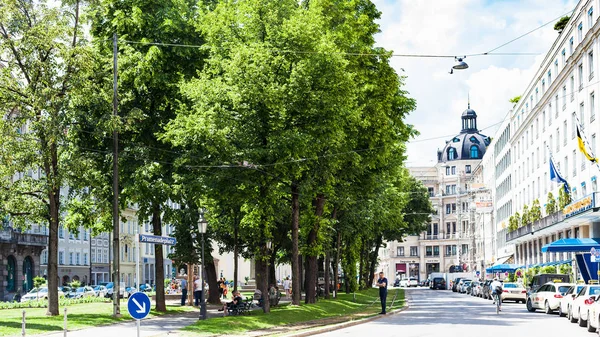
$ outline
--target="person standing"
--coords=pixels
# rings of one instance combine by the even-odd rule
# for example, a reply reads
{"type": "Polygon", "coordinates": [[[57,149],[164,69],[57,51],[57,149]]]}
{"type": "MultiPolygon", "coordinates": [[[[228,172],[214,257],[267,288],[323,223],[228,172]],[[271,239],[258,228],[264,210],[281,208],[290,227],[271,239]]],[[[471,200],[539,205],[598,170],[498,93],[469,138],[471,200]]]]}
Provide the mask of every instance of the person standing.
{"type": "Polygon", "coordinates": [[[187,297],[188,288],[187,290],[187,281],[184,277],[184,279],[181,279],[181,287],[182,291],[181,304],[183,306],[185,306],[185,302],[187,297]]]}
{"type": "Polygon", "coordinates": [[[202,298],[201,297],[201,293],[203,289],[202,283],[199,277],[197,276],[195,276],[194,287],[194,292],[195,306],[199,306],[200,305],[200,301],[204,299],[202,298]]]}
{"type": "Polygon", "coordinates": [[[290,288],[291,290],[290,283],[291,283],[289,277],[285,277],[287,278],[283,281],[283,284],[284,290],[286,294],[286,298],[290,299],[290,293],[291,295],[290,288]]]}
{"type": "Polygon", "coordinates": [[[380,271],[379,275],[379,279],[377,281],[377,285],[379,288],[379,294],[381,302],[382,309],[383,310],[379,313],[385,315],[386,313],[386,309],[387,289],[387,285],[388,283],[387,278],[384,277],[384,273],[380,271]]]}

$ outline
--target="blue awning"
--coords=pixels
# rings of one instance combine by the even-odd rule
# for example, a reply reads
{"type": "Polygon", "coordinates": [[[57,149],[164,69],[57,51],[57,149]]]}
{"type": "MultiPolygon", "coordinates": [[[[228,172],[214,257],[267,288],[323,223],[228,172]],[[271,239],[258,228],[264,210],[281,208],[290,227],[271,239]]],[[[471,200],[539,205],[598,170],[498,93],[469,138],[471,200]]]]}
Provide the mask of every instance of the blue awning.
{"type": "Polygon", "coordinates": [[[600,249],[600,238],[569,238],[567,239],[561,239],[553,242],[542,247],[542,253],[551,252],[589,252],[591,248],[600,249]]]}
{"type": "Polygon", "coordinates": [[[523,267],[522,265],[512,264],[501,264],[486,269],[487,274],[488,273],[494,273],[498,272],[502,273],[507,272],[512,273],[516,271],[518,269],[523,267]]]}

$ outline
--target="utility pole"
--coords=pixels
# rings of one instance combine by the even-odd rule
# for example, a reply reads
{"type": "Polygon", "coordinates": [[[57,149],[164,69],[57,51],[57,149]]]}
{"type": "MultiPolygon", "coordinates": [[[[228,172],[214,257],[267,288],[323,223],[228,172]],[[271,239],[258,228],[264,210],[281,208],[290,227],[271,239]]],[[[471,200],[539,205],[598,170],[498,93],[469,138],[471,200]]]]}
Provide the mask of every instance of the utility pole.
{"type": "MultiPolygon", "coordinates": [[[[112,124],[114,128],[113,133],[113,248],[113,317],[121,317],[120,308],[120,293],[119,248],[120,248],[119,243],[119,194],[118,159],[118,133],[116,124],[112,124]]],[[[118,107],[117,84],[118,77],[117,54],[118,50],[117,45],[117,35],[115,32],[113,35],[113,116],[118,118],[118,107]]]]}

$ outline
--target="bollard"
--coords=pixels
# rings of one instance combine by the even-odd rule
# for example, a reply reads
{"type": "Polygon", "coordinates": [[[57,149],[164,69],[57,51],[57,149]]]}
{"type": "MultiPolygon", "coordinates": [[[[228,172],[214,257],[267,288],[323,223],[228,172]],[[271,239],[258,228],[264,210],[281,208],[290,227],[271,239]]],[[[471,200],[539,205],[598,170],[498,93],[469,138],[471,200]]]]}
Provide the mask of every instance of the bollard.
{"type": "Polygon", "coordinates": [[[68,336],[67,335],[67,308],[64,308],[64,337],[68,336]]]}
{"type": "Polygon", "coordinates": [[[24,337],[26,334],[25,330],[26,324],[26,313],[24,309],[22,312],[22,336],[24,337]]]}

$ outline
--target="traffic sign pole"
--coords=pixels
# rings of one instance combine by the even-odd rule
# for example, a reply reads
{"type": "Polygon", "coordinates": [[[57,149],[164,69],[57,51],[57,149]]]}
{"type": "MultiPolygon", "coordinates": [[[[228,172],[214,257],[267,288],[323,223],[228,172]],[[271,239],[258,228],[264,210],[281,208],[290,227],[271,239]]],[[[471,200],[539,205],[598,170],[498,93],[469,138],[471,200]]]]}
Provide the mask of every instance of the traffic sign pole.
{"type": "Polygon", "coordinates": [[[132,318],[136,319],[137,332],[137,336],[140,337],[140,320],[146,317],[149,312],[151,307],[151,303],[149,297],[144,293],[139,291],[134,293],[129,297],[127,305],[128,311],[132,318]]]}
{"type": "MultiPolygon", "coordinates": [[[[139,235],[135,235],[137,236],[136,245],[136,286],[138,293],[140,290],[140,260],[140,239],[139,235]]],[[[137,337],[140,337],[140,322],[139,318],[136,322],[137,330],[137,337]]],[[[137,228],[138,234],[139,234],[139,224],[137,228]]]]}

